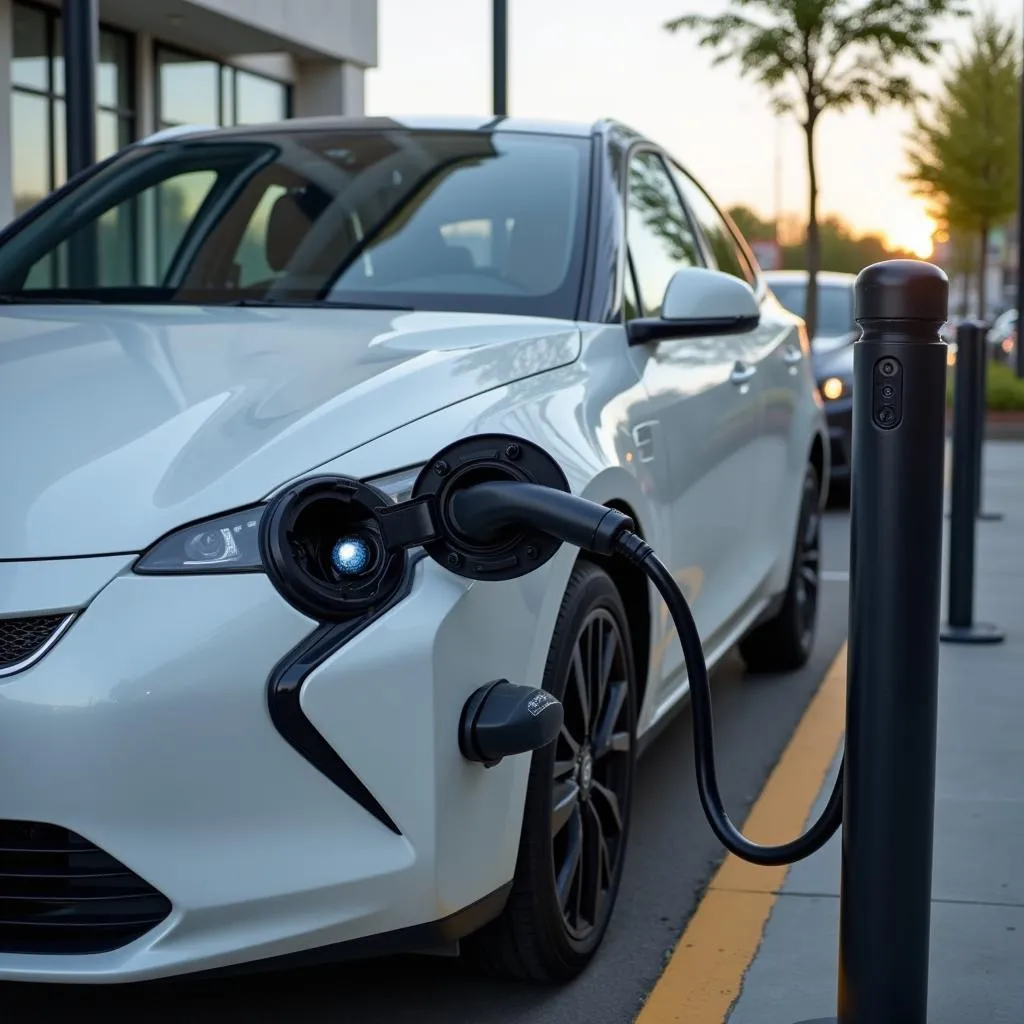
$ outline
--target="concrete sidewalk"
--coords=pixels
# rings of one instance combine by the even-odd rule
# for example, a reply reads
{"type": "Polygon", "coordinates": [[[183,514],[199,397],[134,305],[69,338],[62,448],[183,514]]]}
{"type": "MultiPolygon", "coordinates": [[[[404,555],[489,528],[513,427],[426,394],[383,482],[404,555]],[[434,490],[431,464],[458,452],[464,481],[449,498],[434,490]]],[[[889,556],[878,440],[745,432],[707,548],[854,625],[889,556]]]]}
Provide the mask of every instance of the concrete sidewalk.
{"type": "MultiPolygon", "coordinates": [[[[1004,514],[1003,521],[978,523],[975,620],[995,623],[1006,632],[1006,642],[993,646],[941,645],[941,660],[929,1016],[929,1024],[1020,1024],[1024,1019],[1024,444],[992,442],[985,447],[985,508],[1004,514]]],[[[727,1024],[790,1024],[835,1015],[840,843],[838,835],[824,850],[789,871],[727,1024]]],[[[811,815],[816,818],[834,781],[835,764],[811,815]]]]}

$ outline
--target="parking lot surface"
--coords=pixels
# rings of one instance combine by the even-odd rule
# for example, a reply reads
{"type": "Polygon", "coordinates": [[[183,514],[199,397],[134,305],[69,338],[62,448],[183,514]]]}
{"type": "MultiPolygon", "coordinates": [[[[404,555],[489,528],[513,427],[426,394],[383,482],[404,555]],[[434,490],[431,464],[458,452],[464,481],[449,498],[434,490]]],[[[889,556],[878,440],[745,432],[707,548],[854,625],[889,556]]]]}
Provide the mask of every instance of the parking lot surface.
{"type": "MultiPolygon", "coordinates": [[[[177,981],[111,988],[0,984],[0,1020],[3,1024],[70,1019],[118,1024],[159,1022],[272,1024],[495,1024],[512,1020],[526,1024],[626,1024],[634,1019],[724,854],[704,820],[694,784],[690,716],[684,711],[643,757],[639,766],[631,839],[619,901],[604,947],[588,972],[575,983],[562,989],[497,983],[474,974],[457,961],[433,957],[410,957],[202,981],[177,981]]],[[[817,649],[806,669],[790,676],[746,678],[737,655],[729,657],[713,675],[715,719],[721,787],[733,821],[742,822],[846,637],[847,619],[848,516],[834,511],[826,517],[823,533],[823,581],[817,649]]]]}

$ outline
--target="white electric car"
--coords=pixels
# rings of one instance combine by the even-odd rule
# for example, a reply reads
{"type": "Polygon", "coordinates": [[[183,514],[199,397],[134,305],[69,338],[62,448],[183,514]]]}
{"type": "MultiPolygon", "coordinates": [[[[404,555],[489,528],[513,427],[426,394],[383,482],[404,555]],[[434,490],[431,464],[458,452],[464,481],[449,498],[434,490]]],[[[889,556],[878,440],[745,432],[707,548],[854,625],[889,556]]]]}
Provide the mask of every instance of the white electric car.
{"type": "Polygon", "coordinates": [[[348,624],[320,621],[286,601],[263,568],[259,529],[265,503],[298,479],[329,473],[359,479],[401,500],[431,456],[457,439],[495,431],[539,444],[560,464],[574,492],[629,513],[690,599],[710,664],[737,643],[752,672],[796,670],[807,659],[815,631],[819,516],[829,469],[828,436],[803,324],[771,297],[747,245],[690,175],[658,146],[616,123],[568,125],[496,120],[321,119],[223,130],[173,130],[132,146],[77,178],[12,223],[0,236],[0,980],[126,982],[311,953],[333,957],[455,947],[512,976],[563,981],[582,970],[602,940],[616,901],[628,838],[635,758],[688,693],[680,647],[662,604],[636,569],[564,546],[535,573],[504,582],[470,582],[429,558],[415,558],[403,593],[348,624]],[[461,755],[456,731],[468,696],[497,678],[542,687],[563,701],[565,724],[555,742],[487,768],[461,755]]]}

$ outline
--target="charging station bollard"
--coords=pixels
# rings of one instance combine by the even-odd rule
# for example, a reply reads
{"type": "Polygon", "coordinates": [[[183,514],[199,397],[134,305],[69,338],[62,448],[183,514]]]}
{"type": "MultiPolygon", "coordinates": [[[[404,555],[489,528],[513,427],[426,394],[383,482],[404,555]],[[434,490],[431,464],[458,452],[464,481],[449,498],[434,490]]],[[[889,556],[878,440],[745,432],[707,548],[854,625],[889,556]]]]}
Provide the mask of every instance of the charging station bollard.
{"type": "Polygon", "coordinates": [[[984,486],[984,446],[987,424],[987,384],[989,369],[989,355],[987,337],[989,325],[985,323],[968,321],[958,326],[958,352],[960,347],[960,331],[969,326],[976,331],[976,344],[975,351],[979,366],[979,375],[977,385],[979,399],[976,404],[977,428],[975,434],[976,465],[975,514],[977,519],[985,521],[998,521],[1003,519],[1003,514],[996,512],[985,511],[983,494],[984,486]]]}
{"type": "Polygon", "coordinates": [[[985,399],[984,384],[986,353],[985,324],[966,320],[958,328],[957,360],[955,366],[953,440],[947,600],[948,616],[940,634],[943,641],[961,643],[999,643],[1005,637],[995,625],[974,622],[973,606],[975,573],[976,520],[980,503],[982,466],[981,462],[985,399]]]}
{"type": "Polygon", "coordinates": [[[838,1024],[926,1024],[934,803],[945,446],[947,350],[938,333],[948,314],[948,278],[939,268],[923,262],[899,260],[875,264],[862,271],[855,284],[856,319],[863,333],[854,346],[850,593],[847,716],[840,921],[838,1024]]]}

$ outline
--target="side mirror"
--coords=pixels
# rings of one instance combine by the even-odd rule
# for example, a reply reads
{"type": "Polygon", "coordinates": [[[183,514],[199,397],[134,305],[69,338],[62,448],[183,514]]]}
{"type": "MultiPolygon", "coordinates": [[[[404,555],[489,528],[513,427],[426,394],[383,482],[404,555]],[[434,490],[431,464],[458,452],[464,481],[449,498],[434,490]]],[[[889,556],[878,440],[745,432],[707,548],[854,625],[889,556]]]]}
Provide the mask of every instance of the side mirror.
{"type": "Polygon", "coordinates": [[[630,345],[636,345],[666,339],[745,333],[757,327],[760,320],[760,312],[756,296],[748,284],[733,275],[705,268],[682,268],[673,275],[666,289],[660,317],[636,319],[626,323],[630,345]]]}

